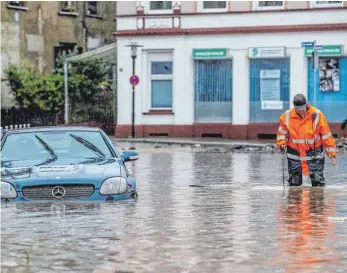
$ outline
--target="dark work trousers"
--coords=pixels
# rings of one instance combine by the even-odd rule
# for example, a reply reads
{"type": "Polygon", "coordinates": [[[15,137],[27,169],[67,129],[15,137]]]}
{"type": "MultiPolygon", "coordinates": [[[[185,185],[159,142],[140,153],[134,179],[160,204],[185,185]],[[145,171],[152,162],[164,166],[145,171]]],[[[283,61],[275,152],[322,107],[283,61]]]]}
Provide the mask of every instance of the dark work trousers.
{"type": "MultiPolygon", "coordinates": [[[[323,175],[325,159],[324,158],[318,158],[310,160],[307,160],[308,167],[310,172],[309,176],[310,176],[312,187],[325,187],[325,180],[323,175]]],[[[302,172],[301,161],[288,158],[288,169],[289,177],[288,181],[290,186],[302,186],[302,172]]],[[[323,146],[316,148],[316,150],[310,150],[306,152],[306,156],[313,157],[316,153],[316,156],[323,153],[323,146]]],[[[287,149],[287,153],[299,156],[299,152],[289,147],[287,149]]]]}

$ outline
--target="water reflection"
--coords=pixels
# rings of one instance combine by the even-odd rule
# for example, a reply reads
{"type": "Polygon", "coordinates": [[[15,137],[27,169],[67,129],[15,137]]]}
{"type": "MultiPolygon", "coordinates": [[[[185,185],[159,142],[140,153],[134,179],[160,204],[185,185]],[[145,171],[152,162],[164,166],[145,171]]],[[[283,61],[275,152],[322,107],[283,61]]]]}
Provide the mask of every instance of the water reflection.
{"type": "Polygon", "coordinates": [[[281,156],[276,154],[228,153],[192,148],[164,148],[160,149],[139,149],[141,160],[127,163],[129,171],[136,177],[139,199],[112,203],[56,204],[6,204],[1,207],[1,239],[2,249],[1,266],[3,272],[28,272],[25,260],[25,251],[30,250],[30,271],[35,272],[215,272],[322,272],[344,271],[347,266],[347,233],[346,222],[335,223],[328,217],[346,217],[347,195],[346,186],[343,181],[346,170],[347,157],[340,158],[338,167],[334,169],[327,163],[326,169],[327,189],[283,189],[282,182],[281,156]],[[202,187],[190,187],[190,185],[199,185],[202,187]]]}
{"type": "Polygon", "coordinates": [[[335,223],[329,220],[332,217],[336,216],[336,202],[331,195],[325,193],[325,189],[299,188],[290,188],[287,193],[286,197],[279,208],[278,215],[278,235],[277,239],[280,252],[281,260],[286,263],[285,268],[287,272],[301,272],[314,269],[323,269],[329,271],[335,268],[336,264],[341,258],[333,246],[336,242],[336,234],[335,223]]]}

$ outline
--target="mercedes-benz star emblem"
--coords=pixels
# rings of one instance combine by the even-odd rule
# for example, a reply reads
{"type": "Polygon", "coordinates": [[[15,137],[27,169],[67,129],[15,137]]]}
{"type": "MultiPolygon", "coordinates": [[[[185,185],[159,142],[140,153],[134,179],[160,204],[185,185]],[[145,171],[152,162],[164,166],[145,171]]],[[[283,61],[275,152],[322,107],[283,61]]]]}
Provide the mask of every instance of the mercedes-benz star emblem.
{"type": "Polygon", "coordinates": [[[58,199],[59,199],[65,196],[65,190],[64,188],[60,186],[57,186],[53,188],[52,191],[52,196],[58,199]]]}

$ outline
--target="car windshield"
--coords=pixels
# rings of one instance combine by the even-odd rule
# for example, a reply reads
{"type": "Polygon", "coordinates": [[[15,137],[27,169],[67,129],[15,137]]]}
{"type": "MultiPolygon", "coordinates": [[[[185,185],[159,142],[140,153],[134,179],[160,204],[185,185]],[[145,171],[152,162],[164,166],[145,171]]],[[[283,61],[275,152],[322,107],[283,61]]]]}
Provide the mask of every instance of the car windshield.
{"type": "Polygon", "coordinates": [[[56,131],[34,132],[22,132],[9,134],[6,138],[1,151],[1,158],[3,161],[22,160],[28,160],[37,159],[45,161],[46,160],[54,160],[58,158],[94,158],[111,157],[112,154],[100,132],[88,131],[72,131],[56,131]]]}

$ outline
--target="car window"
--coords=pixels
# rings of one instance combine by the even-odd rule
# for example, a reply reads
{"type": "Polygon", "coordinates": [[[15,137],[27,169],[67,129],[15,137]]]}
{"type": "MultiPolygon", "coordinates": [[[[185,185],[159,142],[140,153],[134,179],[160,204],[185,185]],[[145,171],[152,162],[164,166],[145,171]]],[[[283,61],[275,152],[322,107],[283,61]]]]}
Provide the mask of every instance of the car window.
{"type": "Polygon", "coordinates": [[[1,155],[2,160],[15,160],[38,159],[47,159],[53,156],[47,151],[39,139],[48,144],[58,158],[80,158],[99,157],[101,155],[79,142],[76,138],[80,140],[82,139],[92,144],[107,157],[111,157],[112,155],[100,132],[80,131],[47,131],[45,132],[34,132],[26,133],[22,132],[18,133],[13,133],[8,135],[2,148],[1,155]]]}

